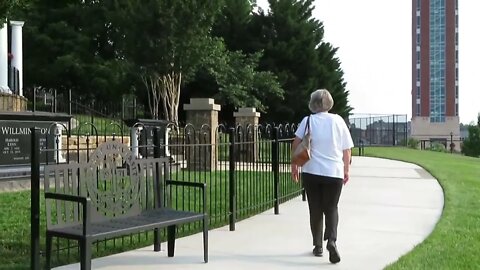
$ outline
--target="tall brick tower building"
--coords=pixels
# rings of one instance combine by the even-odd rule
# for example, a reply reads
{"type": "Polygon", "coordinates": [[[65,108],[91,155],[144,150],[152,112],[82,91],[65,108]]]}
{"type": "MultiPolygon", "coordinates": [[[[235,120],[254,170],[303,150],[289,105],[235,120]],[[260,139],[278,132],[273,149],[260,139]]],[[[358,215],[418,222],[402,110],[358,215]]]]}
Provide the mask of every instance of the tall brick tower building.
{"type": "Polygon", "coordinates": [[[439,141],[450,147],[451,140],[455,143],[455,149],[459,150],[459,143],[457,143],[459,136],[459,108],[458,97],[459,93],[458,82],[458,0],[412,0],[413,5],[412,12],[412,110],[411,137],[426,141],[439,141]]]}

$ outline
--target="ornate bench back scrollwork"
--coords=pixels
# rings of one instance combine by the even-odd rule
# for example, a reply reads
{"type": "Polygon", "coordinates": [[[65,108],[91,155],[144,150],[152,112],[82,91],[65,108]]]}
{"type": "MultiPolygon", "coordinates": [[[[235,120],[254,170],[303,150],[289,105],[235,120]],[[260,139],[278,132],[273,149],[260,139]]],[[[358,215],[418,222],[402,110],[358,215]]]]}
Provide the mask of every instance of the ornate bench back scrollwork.
{"type": "MultiPolygon", "coordinates": [[[[156,199],[154,190],[161,191],[161,187],[164,183],[165,165],[165,158],[136,159],[129,147],[117,141],[109,141],[98,146],[96,150],[92,152],[87,163],[55,164],[45,166],[45,190],[51,192],[72,195],[77,195],[90,198],[92,205],[92,221],[110,220],[112,217],[137,215],[144,210],[162,207],[164,194],[159,192],[156,199]]],[[[53,204],[47,200],[47,225],[60,225],[80,222],[78,215],[79,207],[77,203],[53,204]],[[49,220],[53,215],[55,222],[49,220]]]]}

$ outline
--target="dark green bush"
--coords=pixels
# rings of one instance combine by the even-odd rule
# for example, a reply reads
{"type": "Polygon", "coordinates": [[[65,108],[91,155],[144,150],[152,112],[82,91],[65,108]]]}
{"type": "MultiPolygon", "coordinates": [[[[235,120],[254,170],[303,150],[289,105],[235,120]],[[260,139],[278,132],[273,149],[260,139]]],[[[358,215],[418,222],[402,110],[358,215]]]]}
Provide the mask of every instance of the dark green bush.
{"type": "Polygon", "coordinates": [[[464,155],[474,157],[479,157],[480,155],[480,127],[478,126],[470,126],[468,129],[469,136],[466,138],[461,146],[461,151],[464,155]]]}
{"type": "Polygon", "coordinates": [[[409,148],[418,149],[419,144],[419,140],[413,138],[409,138],[407,142],[407,145],[409,148]]]}

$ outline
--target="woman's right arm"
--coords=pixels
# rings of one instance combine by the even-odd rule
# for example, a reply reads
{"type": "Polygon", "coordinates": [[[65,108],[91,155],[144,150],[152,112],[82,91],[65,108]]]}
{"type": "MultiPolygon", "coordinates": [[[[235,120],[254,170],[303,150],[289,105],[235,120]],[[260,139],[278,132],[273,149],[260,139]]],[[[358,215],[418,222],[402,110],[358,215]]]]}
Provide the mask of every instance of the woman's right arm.
{"type": "MultiPolygon", "coordinates": [[[[293,162],[291,162],[291,173],[292,179],[296,182],[300,181],[299,180],[299,169],[297,165],[293,164],[293,162]]],[[[299,137],[295,137],[292,144],[292,151],[291,149],[292,156],[295,151],[295,150],[301,142],[301,140],[299,137]]]]}
{"type": "MultiPolygon", "coordinates": [[[[292,151],[291,153],[293,158],[293,154],[300,143],[304,135],[308,117],[304,117],[300,123],[295,133],[295,137],[292,144],[292,151]]],[[[296,182],[300,181],[299,180],[299,167],[291,162],[291,173],[292,179],[296,182]]]]}

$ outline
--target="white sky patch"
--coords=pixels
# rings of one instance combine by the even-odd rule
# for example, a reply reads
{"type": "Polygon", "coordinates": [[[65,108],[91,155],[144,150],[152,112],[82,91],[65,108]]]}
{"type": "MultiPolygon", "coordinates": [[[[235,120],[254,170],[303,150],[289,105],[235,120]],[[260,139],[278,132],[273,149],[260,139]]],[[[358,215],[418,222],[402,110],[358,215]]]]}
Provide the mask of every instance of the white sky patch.
{"type": "MultiPolygon", "coordinates": [[[[323,22],[325,31],[324,41],[329,42],[335,47],[339,48],[337,55],[341,62],[341,67],[345,73],[344,79],[347,83],[347,88],[350,92],[350,104],[354,109],[353,113],[392,114],[407,114],[411,119],[411,14],[412,2],[408,0],[362,0],[316,0],[313,16],[323,22]]],[[[468,0],[459,0],[459,111],[460,121],[465,124],[476,122],[477,115],[480,111],[480,81],[475,79],[480,78],[476,66],[480,64],[480,40],[475,30],[480,23],[480,17],[477,13],[480,8],[480,1],[468,0]]],[[[268,0],[257,0],[257,4],[264,9],[268,8],[268,0]]]]}

